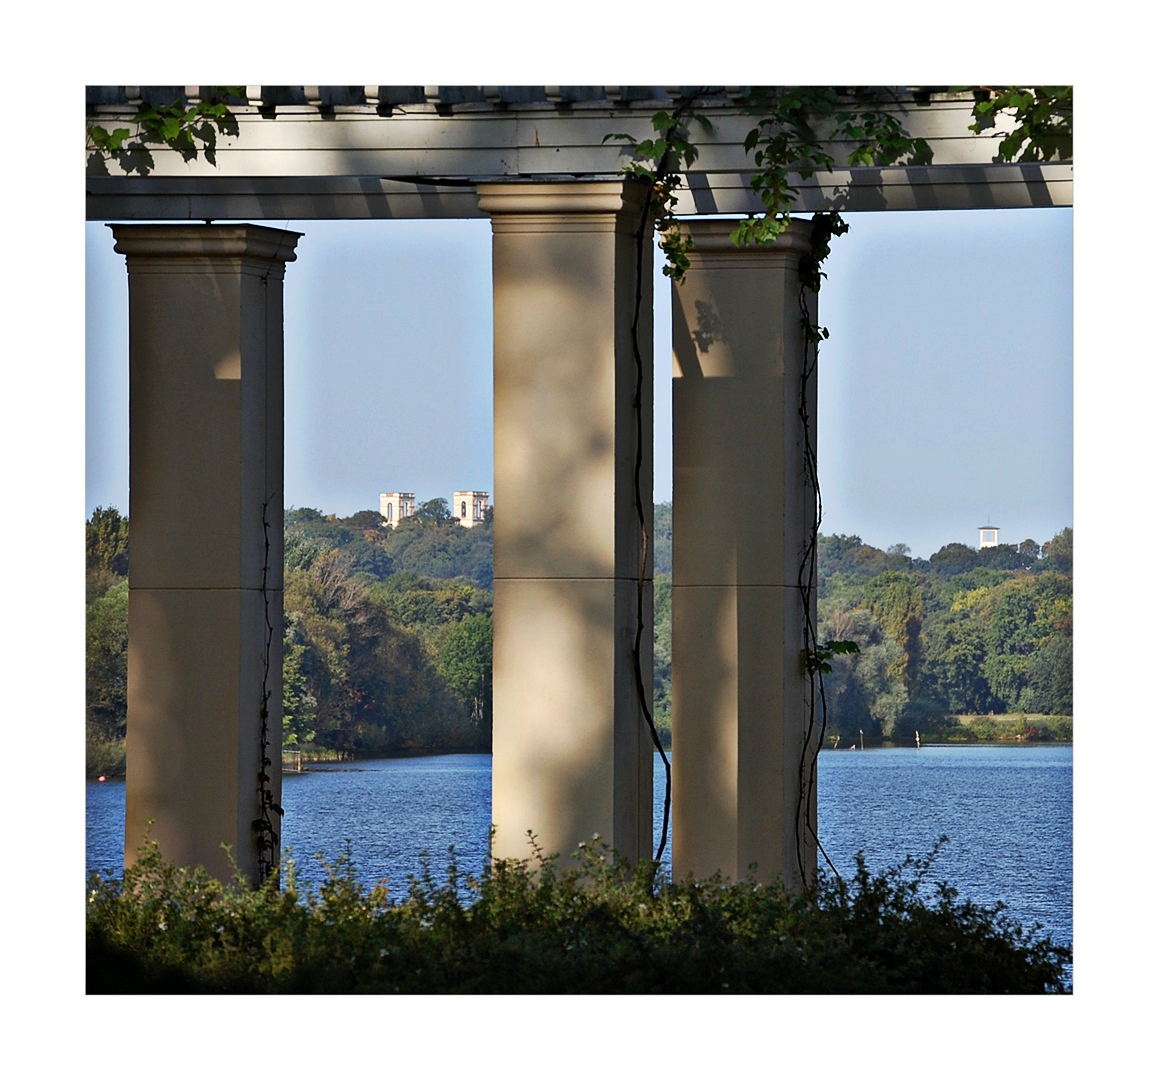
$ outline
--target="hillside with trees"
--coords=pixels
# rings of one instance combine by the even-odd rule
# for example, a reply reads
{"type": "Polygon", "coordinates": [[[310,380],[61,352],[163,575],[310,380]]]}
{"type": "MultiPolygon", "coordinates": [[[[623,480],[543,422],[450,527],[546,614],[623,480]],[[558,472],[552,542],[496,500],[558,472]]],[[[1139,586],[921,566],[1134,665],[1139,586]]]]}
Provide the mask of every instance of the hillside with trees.
{"type": "Polygon", "coordinates": [[[285,603],[284,718],[286,745],[361,754],[438,749],[490,749],[493,537],[491,517],[473,529],[463,528],[450,514],[444,499],[419,504],[415,514],[391,529],[382,527],[378,511],[361,511],[344,520],[312,509],[291,510],[285,514],[285,603]]]}
{"type": "MultiPolygon", "coordinates": [[[[444,499],[421,504],[415,515],[392,529],[381,528],[378,511],[362,511],[344,519],[309,508],[285,511],[284,678],[284,745],[321,753],[376,754],[429,750],[489,750],[491,722],[493,531],[490,517],[474,529],[462,528],[450,514],[444,499]]],[[[87,586],[87,740],[89,773],[123,771],[127,687],[128,599],[128,521],[114,509],[97,508],[86,527],[87,586]]]]}
{"type": "MultiPolygon", "coordinates": [[[[853,641],[859,651],[834,656],[825,684],[829,736],[878,742],[886,740],[911,745],[918,731],[929,737],[970,738],[996,730],[980,722],[965,728],[954,718],[962,714],[1033,714],[1072,718],[1072,528],[1067,527],[1045,544],[1032,541],[977,550],[958,543],[945,545],[928,560],[914,559],[904,544],[882,551],[851,535],[818,537],[818,628],[820,641],[853,641]]],[[[670,739],[671,679],[671,503],[655,509],[655,609],[654,700],[657,723],[670,739]]],[[[1019,733],[1028,739],[1044,738],[1067,725],[1036,725],[1030,718],[1019,733]]]]}
{"type": "MultiPolygon", "coordinates": [[[[945,732],[955,726],[949,718],[962,714],[1017,713],[1072,717],[1072,528],[1066,528],[1042,546],[1032,540],[977,550],[958,544],[946,545],[926,561],[912,558],[904,544],[883,551],[864,544],[857,536],[823,536],[819,539],[819,639],[856,641],[860,651],[835,657],[825,684],[830,732],[851,738],[863,730],[867,738],[912,743],[915,731],[945,732]]],[[[1025,737],[1045,736],[1029,726],[1025,737]]]]}
{"type": "MultiPolygon", "coordinates": [[[[284,744],[322,753],[377,754],[427,750],[487,750],[491,742],[493,511],[474,529],[461,527],[438,498],[392,529],[383,528],[378,511],[366,510],[342,519],[308,507],[285,512],[284,744]]],[[[825,681],[830,739],[911,742],[918,730],[926,739],[992,737],[983,721],[966,730],[954,719],[961,714],[1027,714],[1022,736],[1044,739],[1066,728],[1034,723],[1033,715],[1072,716],[1072,528],[1066,528],[1043,545],[1032,541],[977,550],[955,542],[926,559],[914,559],[903,544],[881,551],[852,536],[819,536],[819,640],[855,641],[857,652],[836,655],[825,681]]],[[[127,683],[129,522],[114,508],[98,508],[86,524],[86,730],[89,772],[115,773],[123,768],[127,683]]],[[[654,712],[660,732],[670,741],[671,683],[671,503],[656,506],[653,539],[655,558],[654,712]]]]}

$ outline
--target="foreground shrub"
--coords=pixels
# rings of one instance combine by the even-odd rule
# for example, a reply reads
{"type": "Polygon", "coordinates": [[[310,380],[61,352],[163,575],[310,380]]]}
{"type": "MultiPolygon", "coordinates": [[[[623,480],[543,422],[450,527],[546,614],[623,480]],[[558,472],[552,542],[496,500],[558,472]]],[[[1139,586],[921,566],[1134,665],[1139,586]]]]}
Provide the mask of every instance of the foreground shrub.
{"type": "Polygon", "coordinates": [[[567,871],[536,848],[532,860],[488,863],[481,878],[460,875],[452,848],[445,882],[436,882],[429,869],[395,902],[382,882],[366,889],[357,880],[349,854],[328,866],[324,885],[299,896],[292,861],[285,868],[285,885],[249,890],[240,880],[224,886],[199,870],[184,870],[163,861],[155,844],[146,848],[123,880],[93,876],[87,906],[87,984],[89,993],[592,993],[793,993],[1032,993],[1069,991],[1064,975],[1072,954],[1035,930],[1027,932],[1009,919],[1001,906],[983,907],[959,899],[952,887],[928,882],[933,855],[873,876],[860,858],[852,881],[825,876],[808,896],[749,881],[728,884],[719,879],[653,884],[651,863],[631,867],[599,846],[585,846],[567,871]]]}

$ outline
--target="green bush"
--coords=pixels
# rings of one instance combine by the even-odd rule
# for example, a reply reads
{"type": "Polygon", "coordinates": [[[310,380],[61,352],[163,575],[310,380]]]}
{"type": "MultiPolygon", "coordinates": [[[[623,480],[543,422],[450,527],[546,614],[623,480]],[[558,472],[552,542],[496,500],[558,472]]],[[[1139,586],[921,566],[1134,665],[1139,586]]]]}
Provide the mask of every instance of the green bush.
{"type": "Polygon", "coordinates": [[[93,876],[86,907],[88,993],[664,993],[1068,993],[1065,973],[1072,954],[1035,930],[1023,931],[1000,907],[982,907],[958,899],[952,887],[928,881],[933,855],[872,876],[861,858],[850,882],[824,876],[806,896],[752,881],[653,882],[654,864],[629,865],[596,844],[584,847],[565,871],[536,848],[528,861],[494,860],[479,878],[459,873],[452,847],[445,881],[436,882],[429,868],[395,901],[383,882],[364,889],[348,854],[327,867],[327,878],[318,890],[299,894],[292,861],[285,867],[285,883],[248,891],[240,879],[229,885],[165,862],[155,844],[145,847],[122,881],[93,876]]]}

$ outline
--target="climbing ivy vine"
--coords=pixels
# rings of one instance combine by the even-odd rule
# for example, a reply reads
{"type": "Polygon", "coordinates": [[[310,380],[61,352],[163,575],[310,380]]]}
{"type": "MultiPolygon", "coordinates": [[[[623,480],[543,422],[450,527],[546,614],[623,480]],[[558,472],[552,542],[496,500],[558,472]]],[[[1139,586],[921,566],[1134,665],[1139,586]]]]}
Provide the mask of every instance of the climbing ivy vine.
{"type": "Polygon", "coordinates": [[[1073,86],[1046,86],[1042,87],[981,87],[975,90],[976,100],[973,110],[975,121],[969,129],[979,135],[994,128],[996,116],[1003,112],[1011,113],[1016,127],[998,144],[997,159],[1008,162],[1016,161],[1039,162],[1073,158],[1073,86]]]}
{"type": "Polygon", "coordinates": [[[895,116],[876,108],[866,107],[849,110],[841,107],[840,94],[833,87],[755,88],[749,110],[761,117],[745,138],[745,149],[757,167],[749,182],[764,206],[764,213],[741,221],[732,234],[733,243],[773,243],[789,225],[789,211],[800,193],[789,177],[793,172],[806,181],[818,172],[831,172],[838,164],[825,146],[834,142],[847,142],[853,144],[846,163],[847,167],[929,163],[932,154],[926,140],[908,136],[895,116]]]}
{"type": "MultiPolygon", "coordinates": [[[[749,182],[765,209],[739,222],[731,237],[736,244],[773,243],[789,225],[790,212],[800,193],[792,177],[807,181],[816,174],[844,167],[930,164],[933,156],[927,140],[909,136],[896,116],[874,104],[848,105],[841,95],[862,96],[860,88],[811,87],[755,87],[740,106],[756,119],[743,144],[755,167],[749,182]],[[850,144],[846,162],[838,163],[827,148],[835,143],[850,144]]],[[[667,260],[663,273],[682,282],[692,244],[674,213],[681,173],[698,159],[687,119],[710,131],[711,119],[693,110],[706,91],[698,90],[651,117],[655,138],[638,141],[620,132],[603,137],[630,143],[634,159],[622,168],[623,174],[653,185],[653,219],[667,260]]],[[[997,161],[1045,161],[1072,158],[1072,86],[1041,87],[949,87],[954,92],[972,90],[976,98],[970,130],[980,135],[994,128],[999,114],[1011,114],[1015,127],[997,146],[997,161]]]]}
{"type": "Polygon", "coordinates": [[[182,95],[166,103],[143,102],[132,119],[133,129],[121,127],[110,130],[98,124],[88,124],[86,131],[86,146],[90,161],[102,166],[110,159],[115,160],[125,172],[146,176],[156,167],[149,146],[164,146],[177,152],[186,161],[195,160],[201,153],[212,166],[216,164],[215,154],[218,135],[238,135],[237,120],[227,104],[229,99],[244,98],[244,86],[212,86],[205,88],[205,96],[191,103],[182,95]]]}
{"type": "MultiPolygon", "coordinates": [[[[927,141],[907,135],[896,117],[876,107],[842,108],[839,92],[833,87],[754,88],[742,108],[757,119],[745,139],[745,151],[752,155],[755,168],[750,181],[765,210],[739,222],[731,237],[736,244],[772,243],[786,230],[799,189],[791,180],[792,173],[807,181],[817,172],[834,170],[837,163],[825,146],[835,141],[852,143],[847,166],[927,163],[932,157],[927,141]]],[[[699,158],[686,121],[691,118],[704,130],[711,130],[711,120],[693,110],[702,90],[678,101],[673,110],[658,110],[650,120],[657,137],[638,141],[623,133],[608,134],[603,141],[622,140],[631,144],[634,160],[623,167],[623,174],[652,185],[652,219],[666,258],[663,274],[682,282],[693,244],[675,213],[681,171],[699,158]]]]}
{"type": "Polygon", "coordinates": [[[652,115],[651,122],[657,137],[637,142],[626,133],[610,133],[602,141],[621,140],[631,144],[635,160],[622,167],[624,175],[647,184],[651,187],[650,214],[654,229],[659,235],[661,249],[665,255],[664,275],[681,282],[689,265],[687,254],[692,245],[691,240],[682,230],[675,212],[678,188],[682,185],[681,171],[691,166],[698,159],[698,150],[691,140],[685,120],[689,116],[706,131],[713,127],[707,117],[692,112],[698,94],[688,97],[677,103],[674,111],[661,110],[652,115]]]}

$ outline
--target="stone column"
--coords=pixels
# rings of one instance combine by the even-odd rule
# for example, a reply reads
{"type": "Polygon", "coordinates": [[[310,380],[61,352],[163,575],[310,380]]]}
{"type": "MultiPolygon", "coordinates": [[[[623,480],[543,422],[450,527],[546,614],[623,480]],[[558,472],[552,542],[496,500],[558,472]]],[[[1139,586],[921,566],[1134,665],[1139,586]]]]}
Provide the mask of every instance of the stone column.
{"type": "Polygon", "coordinates": [[[652,563],[650,552],[641,566],[641,532],[636,507],[637,436],[643,435],[638,475],[648,533],[652,517],[652,376],[651,243],[639,268],[635,238],[645,210],[646,189],[626,181],[479,184],[479,206],[493,218],[495,509],[493,799],[496,856],[526,858],[530,829],[545,852],[567,856],[596,833],[630,859],[650,855],[652,832],[652,746],[639,703],[634,655],[639,583],[643,581],[642,669],[648,709],[651,701],[652,563]],[[636,358],[631,331],[638,291],[642,289],[636,358]]]}
{"type": "Polygon", "coordinates": [[[251,225],[115,225],[116,251],[126,256],[129,278],[131,560],[125,863],[131,864],[146,834],[159,842],[162,855],[182,865],[201,865],[222,880],[234,872],[221,844],[228,844],[238,867],[252,882],[278,857],[280,817],[270,811],[272,851],[260,852],[254,822],[260,819],[263,798],[280,805],[283,573],[283,376],[282,281],[300,234],[251,225]]]}
{"type": "MultiPolygon", "coordinates": [[[[744,878],[754,862],[758,878],[800,881],[798,851],[808,877],[816,870],[815,838],[801,827],[801,762],[807,719],[808,686],[802,664],[805,629],[800,572],[814,515],[814,494],[806,466],[800,404],[805,342],[801,321],[798,264],[809,247],[809,225],[796,222],[774,246],[735,248],[727,237],[735,222],[703,219],[688,226],[695,243],[684,285],[673,285],[673,425],[674,447],[672,635],[673,707],[673,874],[744,878]]],[[[815,379],[806,394],[813,448],[815,444],[815,379]]],[[[815,786],[805,784],[807,809],[815,826],[815,786]]]]}

